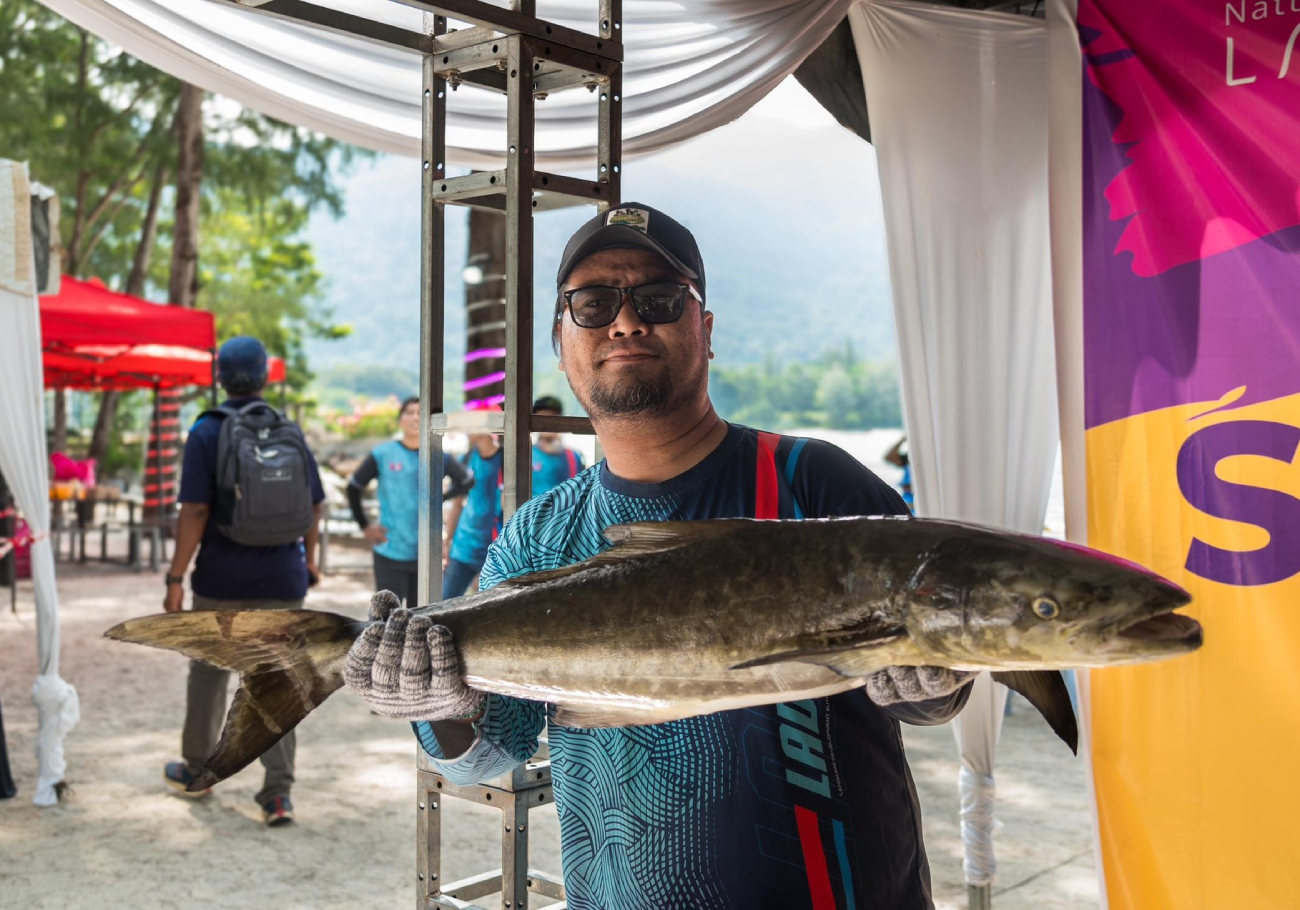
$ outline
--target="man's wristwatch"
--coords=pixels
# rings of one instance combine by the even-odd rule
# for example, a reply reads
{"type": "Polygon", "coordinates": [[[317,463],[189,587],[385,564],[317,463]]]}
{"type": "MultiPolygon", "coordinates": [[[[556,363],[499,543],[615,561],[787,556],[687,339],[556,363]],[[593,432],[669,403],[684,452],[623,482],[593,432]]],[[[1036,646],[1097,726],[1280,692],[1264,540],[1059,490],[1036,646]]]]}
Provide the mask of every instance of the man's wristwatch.
{"type": "Polygon", "coordinates": [[[167,586],[176,585],[183,585],[184,581],[184,575],[178,576],[169,574],[165,574],[165,582],[167,586]]]}

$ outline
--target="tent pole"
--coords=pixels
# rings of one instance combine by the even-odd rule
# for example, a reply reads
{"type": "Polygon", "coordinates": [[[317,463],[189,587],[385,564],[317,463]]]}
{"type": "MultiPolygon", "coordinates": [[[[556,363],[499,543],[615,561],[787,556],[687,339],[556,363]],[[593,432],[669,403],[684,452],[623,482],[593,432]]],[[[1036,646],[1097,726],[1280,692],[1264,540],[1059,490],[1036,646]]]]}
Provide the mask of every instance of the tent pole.
{"type": "Polygon", "coordinates": [[[990,883],[985,885],[968,885],[968,910],[991,910],[991,899],[992,887],[990,883]]]}
{"type": "Polygon", "coordinates": [[[154,438],[155,442],[154,455],[156,486],[155,490],[158,520],[160,524],[165,524],[165,506],[163,494],[163,470],[160,384],[155,382],[154,386],[153,401],[154,438]]]}

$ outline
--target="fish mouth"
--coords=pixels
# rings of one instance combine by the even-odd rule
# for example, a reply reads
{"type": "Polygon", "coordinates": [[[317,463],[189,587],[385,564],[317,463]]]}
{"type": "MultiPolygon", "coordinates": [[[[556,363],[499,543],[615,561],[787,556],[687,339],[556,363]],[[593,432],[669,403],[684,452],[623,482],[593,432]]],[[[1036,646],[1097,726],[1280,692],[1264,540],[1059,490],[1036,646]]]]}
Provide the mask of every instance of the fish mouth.
{"type": "Polygon", "coordinates": [[[1137,620],[1118,630],[1097,650],[1108,657],[1128,656],[1137,659],[1161,657],[1190,652],[1200,647],[1203,642],[1203,632],[1200,623],[1187,616],[1171,612],[1167,612],[1137,620]]]}
{"type": "Polygon", "coordinates": [[[1186,642],[1194,640],[1199,644],[1202,636],[1202,630],[1200,624],[1192,618],[1176,613],[1168,613],[1141,620],[1117,632],[1118,639],[1136,642],[1186,642]]]}

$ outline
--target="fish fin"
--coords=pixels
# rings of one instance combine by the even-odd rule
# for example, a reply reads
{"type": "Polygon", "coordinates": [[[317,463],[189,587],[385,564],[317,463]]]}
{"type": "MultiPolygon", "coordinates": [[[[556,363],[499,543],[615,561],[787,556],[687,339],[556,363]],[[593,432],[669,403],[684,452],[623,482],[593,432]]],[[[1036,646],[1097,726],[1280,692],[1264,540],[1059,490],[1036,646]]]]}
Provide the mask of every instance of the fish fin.
{"type": "Polygon", "coordinates": [[[708,539],[735,532],[739,523],[754,523],[748,520],[719,520],[664,522],[642,522],[608,526],[603,535],[615,545],[581,562],[559,568],[532,573],[501,581],[498,586],[517,588],[558,580],[587,570],[620,564],[631,558],[659,554],[708,539]]]}
{"type": "Polygon", "coordinates": [[[172,650],[220,668],[240,672],[241,679],[217,747],[188,789],[200,791],[240,771],[271,747],[343,684],[342,664],[351,645],[366,623],[330,613],[302,610],[261,610],[257,611],[194,611],[154,615],[121,623],[104,633],[108,638],[172,650]]]}
{"type": "Polygon", "coordinates": [[[616,555],[620,559],[663,552],[732,534],[746,527],[754,526],[758,523],[750,519],[716,519],[697,521],[642,522],[608,526],[603,533],[606,539],[616,546],[612,549],[601,554],[616,555]]]}
{"type": "MultiPolygon", "coordinates": [[[[619,706],[556,705],[549,721],[560,726],[582,728],[599,728],[643,725],[662,721],[643,710],[634,710],[619,706]]],[[[667,717],[662,720],[676,719],[667,717]]]]}
{"type": "Polygon", "coordinates": [[[563,578],[577,573],[589,567],[590,560],[553,569],[534,572],[502,580],[494,587],[503,588],[522,588],[563,578]]]}
{"type": "Polygon", "coordinates": [[[1066,684],[1060,672],[1053,671],[998,671],[991,674],[992,678],[1024,696],[1041,714],[1055,733],[1077,754],[1078,744],[1078,730],[1076,717],[1066,684]]]}
{"type": "Polygon", "coordinates": [[[621,727],[654,725],[701,715],[717,709],[705,704],[691,702],[672,702],[663,706],[634,708],[616,705],[555,705],[549,721],[555,725],[587,729],[594,728],[621,727]]]}
{"type": "Polygon", "coordinates": [[[731,670],[763,666],[786,662],[799,662],[819,664],[850,678],[858,678],[881,668],[880,657],[873,653],[875,649],[895,642],[907,635],[906,629],[895,626],[874,625],[866,629],[860,628],[819,636],[813,641],[811,636],[804,636],[788,649],[732,665],[731,670]]]}

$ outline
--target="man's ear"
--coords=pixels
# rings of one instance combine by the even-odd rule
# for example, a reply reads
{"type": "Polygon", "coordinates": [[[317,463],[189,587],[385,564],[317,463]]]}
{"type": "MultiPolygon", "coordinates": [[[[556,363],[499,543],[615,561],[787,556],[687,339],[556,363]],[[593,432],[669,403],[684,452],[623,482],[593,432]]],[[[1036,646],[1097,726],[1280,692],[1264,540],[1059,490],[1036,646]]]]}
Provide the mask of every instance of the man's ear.
{"type": "Polygon", "coordinates": [[[711,344],[711,338],[714,321],[714,314],[710,311],[706,310],[703,315],[703,325],[707,351],[709,360],[715,359],[711,344]]]}

